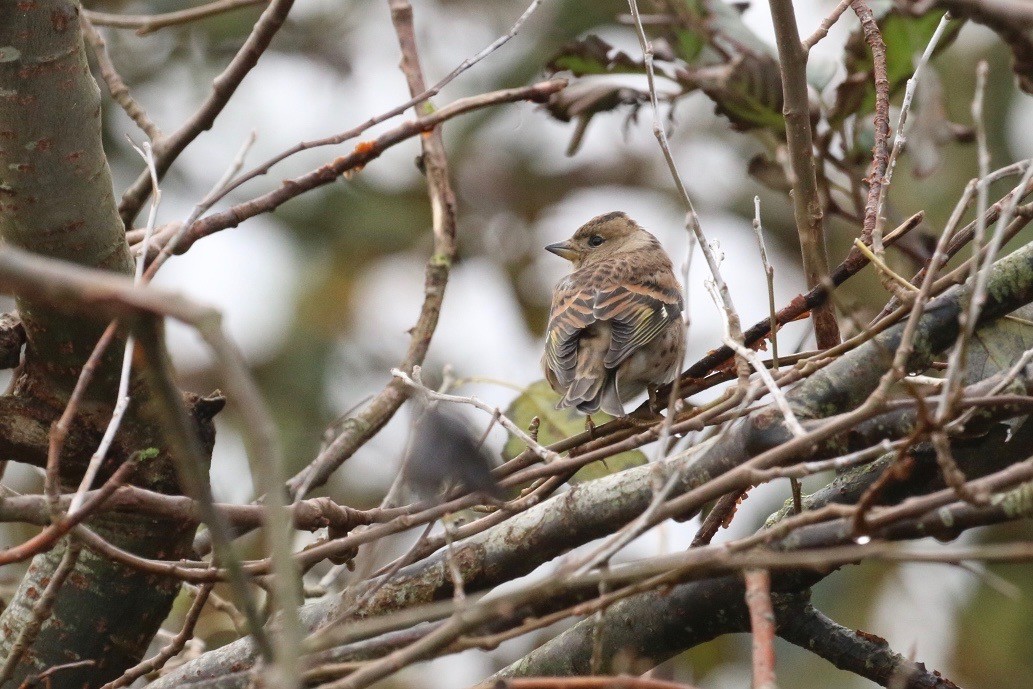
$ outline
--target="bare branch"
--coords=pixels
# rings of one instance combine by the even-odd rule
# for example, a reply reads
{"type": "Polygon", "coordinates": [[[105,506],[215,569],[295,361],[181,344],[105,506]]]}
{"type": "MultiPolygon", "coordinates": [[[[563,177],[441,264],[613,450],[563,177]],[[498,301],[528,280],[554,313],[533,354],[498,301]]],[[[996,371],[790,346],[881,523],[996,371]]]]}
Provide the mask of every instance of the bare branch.
{"type": "Polygon", "coordinates": [[[84,11],[82,26],[84,36],[91,46],[100,68],[101,75],[114,101],[121,107],[134,123],[153,141],[161,140],[164,135],[158,126],[150,119],[145,110],[131,95],[129,89],[114,65],[107,50],[106,42],[90,21],[90,11],[84,11]]]}
{"type": "Polygon", "coordinates": [[[268,4],[270,0],[217,0],[205,4],[179,11],[153,15],[134,15],[107,13],[84,9],[84,15],[93,25],[124,29],[136,29],[137,35],[146,35],[167,27],[185,24],[240,8],[268,4]]]}
{"type": "Polygon", "coordinates": [[[221,230],[235,227],[247,219],[269,211],[307,191],[334,182],[347,172],[360,168],[381,155],[384,151],[400,142],[432,130],[443,122],[465,113],[503,103],[522,101],[544,102],[550,95],[566,87],[566,80],[556,79],[529,86],[502,90],[458,100],[416,120],[406,122],[370,141],[359,142],[352,151],[309,173],[284,182],[279,188],[199,220],[186,230],[183,239],[176,247],[177,254],[184,252],[197,240],[221,230]]]}
{"type": "Polygon", "coordinates": [[[882,260],[884,250],[879,217],[890,154],[888,144],[890,132],[889,121],[889,83],[885,43],[871,9],[864,0],[852,0],[851,7],[860,22],[865,39],[872,53],[875,94],[875,111],[874,118],[875,140],[873,159],[867,180],[869,189],[867,198],[862,239],[870,243],[875,256],[882,260]]]}
{"type": "MultiPolygon", "coordinates": [[[[800,40],[792,0],[770,0],[770,7],[776,35],[782,78],[787,142],[793,177],[793,196],[794,210],[803,258],[804,271],[808,287],[812,289],[829,281],[829,270],[823,223],[823,208],[818,189],[810,119],[810,108],[806,75],[807,53],[800,40]]],[[[819,349],[830,348],[840,343],[839,330],[831,304],[826,302],[811,309],[819,349]]]]}
{"type": "Polygon", "coordinates": [[[820,24],[813,34],[802,42],[804,49],[808,52],[819,42],[827,36],[830,29],[835,24],[845,11],[852,4],[852,0],[841,0],[833,10],[820,24]]]}
{"type": "MultiPolygon", "coordinates": [[[[928,63],[951,19],[950,14],[946,13],[941,19],[916,65],[912,76],[908,79],[898,118],[893,144],[887,162],[881,166],[885,181],[879,190],[877,205],[876,222],[872,236],[873,247],[882,247],[881,233],[883,220],[882,211],[899,155],[907,141],[907,129],[908,117],[920,75],[928,63]]],[[[882,44],[882,63],[885,70],[885,45],[882,44]]],[[[873,57],[875,53],[875,45],[872,43],[873,57]]],[[[888,109],[888,91],[885,95],[888,109]]],[[[878,30],[877,24],[873,29],[878,30]]],[[[879,248],[875,251],[879,255],[879,248]]]]}
{"type": "MultiPolygon", "coordinates": [[[[173,133],[154,142],[156,168],[160,180],[182,151],[200,134],[210,128],[231,98],[239,85],[256,64],[285,20],[295,0],[272,0],[254,26],[249,36],[226,68],[214,81],[211,93],[192,116],[173,133]]],[[[123,195],[119,208],[124,225],[129,229],[151,190],[151,175],[145,170],[123,195]]]]}
{"type": "Polygon", "coordinates": [[[772,607],[770,573],[763,569],[752,569],[744,571],[745,589],[745,598],[749,612],[753,643],[753,689],[775,689],[775,655],[774,651],[775,617],[772,607]]]}

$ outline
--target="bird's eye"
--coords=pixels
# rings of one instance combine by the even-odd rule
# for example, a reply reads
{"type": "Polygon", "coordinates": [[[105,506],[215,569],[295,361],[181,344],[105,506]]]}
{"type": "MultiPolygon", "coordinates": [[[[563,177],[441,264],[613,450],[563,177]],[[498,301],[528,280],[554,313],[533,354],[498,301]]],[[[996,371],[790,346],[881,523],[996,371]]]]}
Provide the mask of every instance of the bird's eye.
{"type": "Polygon", "coordinates": [[[600,246],[604,242],[604,238],[599,235],[592,235],[588,241],[588,245],[593,248],[600,246]]]}

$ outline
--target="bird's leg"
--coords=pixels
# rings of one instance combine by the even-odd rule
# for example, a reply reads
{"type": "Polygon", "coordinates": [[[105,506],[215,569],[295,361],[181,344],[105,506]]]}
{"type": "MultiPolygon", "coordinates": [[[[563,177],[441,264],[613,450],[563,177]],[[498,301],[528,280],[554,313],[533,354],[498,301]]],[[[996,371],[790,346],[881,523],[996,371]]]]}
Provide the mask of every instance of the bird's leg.
{"type": "Polygon", "coordinates": [[[649,403],[649,409],[653,412],[658,415],[660,414],[660,402],[658,396],[658,388],[653,386],[647,386],[647,391],[649,403]]]}
{"type": "Polygon", "coordinates": [[[585,429],[589,434],[591,439],[595,439],[595,432],[596,426],[590,414],[586,416],[585,423],[585,429]]]}

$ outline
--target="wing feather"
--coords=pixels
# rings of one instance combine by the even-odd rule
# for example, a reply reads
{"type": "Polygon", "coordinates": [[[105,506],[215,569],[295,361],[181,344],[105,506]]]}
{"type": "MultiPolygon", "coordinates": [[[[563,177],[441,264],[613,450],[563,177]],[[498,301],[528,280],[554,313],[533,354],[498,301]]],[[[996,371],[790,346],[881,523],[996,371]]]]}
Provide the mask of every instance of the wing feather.
{"type": "Polygon", "coordinates": [[[616,368],[636,350],[654,339],[670,323],[680,318],[682,303],[680,292],[673,290],[665,290],[655,283],[646,281],[637,283],[625,281],[605,292],[599,292],[595,314],[597,319],[609,321],[611,325],[611,342],[604,361],[606,368],[616,368]]]}

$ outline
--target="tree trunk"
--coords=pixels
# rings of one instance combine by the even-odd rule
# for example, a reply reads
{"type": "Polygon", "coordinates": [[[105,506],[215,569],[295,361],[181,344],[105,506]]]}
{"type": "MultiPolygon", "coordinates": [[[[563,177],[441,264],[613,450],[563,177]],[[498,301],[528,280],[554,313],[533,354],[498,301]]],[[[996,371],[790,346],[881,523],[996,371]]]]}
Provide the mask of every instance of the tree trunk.
{"type": "MultiPolygon", "coordinates": [[[[80,4],[66,0],[0,0],[0,236],[7,242],[39,254],[127,274],[132,272],[132,259],[116,207],[109,168],[102,148],[100,91],[88,68],[79,22],[80,4]]],[[[93,662],[59,670],[51,679],[54,686],[96,687],[117,676],[141,658],[179,591],[178,581],[138,572],[84,549],[55,601],[53,611],[2,687],[14,687],[46,668],[85,661],[93,662]]],[[[107,323],[55,312],[22,295],[17,305],[26,330],[27,345],[12,395],[34,411],[33,423],[44,428],[61,414],[82,367],[107,323]]],[[[100,476],[101,481],[134,451],[158,447],[160,452],[137,468],[133,483],[164,492],[178,491],[171,462],[163,450],[146,377],[135,372],[130,389],[132,403],[100,476]]],[[[118,337],[101,362],[61,459],[61,481],[65,488],[75,487],[109,417],[115,399],[124,339],[118,337]]],[[[176,559],[188,555],[194,525],[114,513],[90,520],[87,525],[115,545],[145,557],[176,559]]],[[[35,556],[28,573],[0,618],[0,667],[6,662],[21,631],[33,617],[33,607],[62,559],[65,545],[35,556]]],[[[42,465],[46,454],[46,445],[2,458],[42,465]]],[[[207,409],[197,415],[210,457],[213,435],[207,409]]]]}

